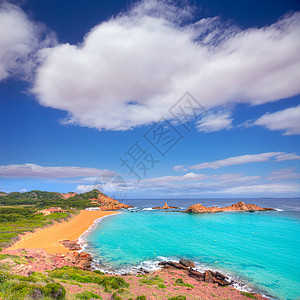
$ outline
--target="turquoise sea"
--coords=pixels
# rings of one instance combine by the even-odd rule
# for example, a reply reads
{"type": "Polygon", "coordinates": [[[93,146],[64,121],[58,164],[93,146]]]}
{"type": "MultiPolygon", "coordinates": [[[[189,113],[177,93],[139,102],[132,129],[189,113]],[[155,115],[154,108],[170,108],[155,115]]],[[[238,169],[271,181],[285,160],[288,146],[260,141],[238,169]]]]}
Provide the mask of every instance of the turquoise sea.
{"type": "MultiPolygon", "coordinates": [[[[151,200],[126,200],[127,203],[135,206],[132,212],[125,211],[120,214],[101,219],[88,234],[83,237],[86,242],[85,250],[93,254],[102,269],[124,272],[142,267],[154,270],[160,260],[178,260],[183,257],[197,262],[198,269],[210,268],[219,270],[229,275],[238,282],[240,288],[261,293],[275,299],[300,299],[300,199],[243,199],[244,202],[277,208],[278,211],[248,213],[240,212],[228,212],[212,214],[186,214],[179,211],[168,212],[148,209],[154,206],[163,205],[164,200],[151,200]]],[[[167,201],[169,205],[179,206],[183,209],[194,203],[201,203],[207,206],[225,206],[239,201],[232,199],[172,199],[167,201]]]]}

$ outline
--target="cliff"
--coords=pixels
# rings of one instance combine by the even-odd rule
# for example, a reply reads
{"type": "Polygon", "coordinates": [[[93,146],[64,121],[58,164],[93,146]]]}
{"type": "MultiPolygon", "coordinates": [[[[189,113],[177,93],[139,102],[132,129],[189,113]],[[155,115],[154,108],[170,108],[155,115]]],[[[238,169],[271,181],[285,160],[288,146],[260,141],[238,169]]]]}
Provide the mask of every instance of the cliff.
{"type": "Polygon", "coordinates": [[[100,209],[104,211],[109,210],[118,210],[124,208],[126,209],[132,207],[132,206],[121,203],[120,202],[105,195],[106,194],[99,193],[97,198],[95,199],[93,199],[93,203],[97,203],[98,204],[100,209]]]}
{"type": "Polygon", "coordinates": [[[241,201],[237,203],[226,207],[206,207],[200,204],[196,204],[189,207],[185,212],[188,213],[211,213],[229,211],[246,211],[251,212],[256,211],[260,211],[275,210],[271,208],[263,208],[253,204],[245,204],[245,203],[241,201]]]}

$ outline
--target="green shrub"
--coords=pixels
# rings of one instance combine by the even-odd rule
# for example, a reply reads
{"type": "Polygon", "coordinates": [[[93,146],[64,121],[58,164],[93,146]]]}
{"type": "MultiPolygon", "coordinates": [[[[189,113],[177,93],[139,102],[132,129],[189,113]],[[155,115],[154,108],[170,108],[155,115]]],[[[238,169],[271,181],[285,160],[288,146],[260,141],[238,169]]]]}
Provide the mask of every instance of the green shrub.
{"type": "Polygon", "coordinates": [[[178,280],[177,278],[174,285],[183,286],[189,287],[190,288],[194,288],[194,286],[190,284],[184,282],[182,278],[178,278],[178,280]]]}
{"type": "Polygon", "coordinates": [[[142,296],[139,296],[135,299],[138,300],[146,300],[146,296],[144,295],[140,295],[142,296]]]}
{"type": "Polygon", "coordinates": [[[186,300],[186,296],[181,295],[177,295],[179,296],[176,296],[168,298],[168,300],[186,300]]]}
{"type": "Polygon", "coordinates": [[[84,283],[95,283],[100,285],[104,287],[105,291],[109,291],[111,288],[116,290],[122,288],[127,288],[129,285],[123,278],[115,276],[109,276],[101,275],[91,271],[83,271],[78,268],[74,267],[62,267],[49,272],[49,276],[53,278],[59,278],[69,280],[73,280],[77,282],[84,283]]]}
{"type": "Polygon", "coordinates": [[[76,299],[87,300],[92,299],[90,298],[97,299],[102,299],[102,297],[100,295],[93,293],[89,291],[85,291],[81,293],[77,293],[76,295],[76,299]]]}
{"type": "Polygon", "coordinates": [[[241,292],[241,294],[249,298],[256,299],[258,298],[256,297],[251,293],[247,292],[246,292],[241,292]]]}
{"type": "Polygon", "coordinates": [[[105,275],[105,273],[99,270],[94,270],[93,272],[97,274],[104,275],[105,275]]]}
{"type": "Polygon", "coordinates": [[[163,283],[164,281],[165,280],[157,275],[154,277],[148,277],[138,280],[142,283],[149,285],[156,285],[160,283],[163,283]]]}
{"type": "Polygon", "coordinates": [[[120,296],[119,297],[115,291],[112,295],[112,299],[117,300],[123,300],[120,296]]]}
{"type": "Polygon", "coordinates": [[[163,288],[163,289],[168,287],[163,283],[159,283],[158,286],[159,288],[163,288]]]}
{"type": "Polygon", "coordinates": [[[65,299],[66,292],[64,287],[58,283],[50,283],[44,286],[42,285],[38,285],[30,284],[26,282],[17,282],[15,278],[14,280],[9,280],[2,284],[1,285],[1,295],[7,300],[26,299],[30,297],[37,299],[42,299],[40,298],[46,297],[59,300],[65,299]]]}

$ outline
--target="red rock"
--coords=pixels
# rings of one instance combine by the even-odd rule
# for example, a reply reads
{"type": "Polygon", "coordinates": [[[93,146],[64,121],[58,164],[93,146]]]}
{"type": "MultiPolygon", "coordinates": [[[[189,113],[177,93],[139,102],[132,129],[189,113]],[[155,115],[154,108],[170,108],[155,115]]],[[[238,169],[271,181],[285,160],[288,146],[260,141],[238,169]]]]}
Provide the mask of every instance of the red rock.
{"type": "Polygon", "coordinates": [[[206,272],[205,270],[204,281],[207,283],[213,283],[213,278],[212,274],[208,269],[206,272]]]}
{"type": "Polygon", "coordinates": [[[251,212],[256,211],[260,211],[275,210],[271,208],[262,208],[256,205],[252,204],[245,204],[245,203],[241,201],[237,203],[226,207],[206,207],[200,204],[196,204],[189,207],[185,212],[188,213],[211,213],[229,211],[247,211],[251,212]]]}
{"type": "Polygon", "coordinates": [[[153,207],[153,209],[179,209],[179,207],[171,206],[170,206],[165,202],[164,206],[162,207],[153,207]]]}

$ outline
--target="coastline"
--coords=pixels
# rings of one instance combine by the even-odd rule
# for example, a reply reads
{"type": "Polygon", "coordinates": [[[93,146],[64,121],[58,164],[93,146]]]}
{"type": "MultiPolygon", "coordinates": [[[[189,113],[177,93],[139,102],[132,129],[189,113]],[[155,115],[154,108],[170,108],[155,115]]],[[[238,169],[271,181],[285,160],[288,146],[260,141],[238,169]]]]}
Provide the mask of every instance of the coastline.
{"type": "Polygon", "coordinates": [[[44,249],[48,253],[53,254],[57,253],[64,254],[71,251],[60,243],[61,240],[77,240],[88,231],[90,227],[94,225],[96,221],[104,217],[115,214],[117,214],[120,212],[110,211],[91,211],[81,210],[79,214],[68,220],[61,223],[56,223],[52,225],[45,228],[41,228],[33,232],[26,233],[20,237],[18,241],[11,246],[4,250],[14,250],[23,248],[38,249],[44,249]]]}

